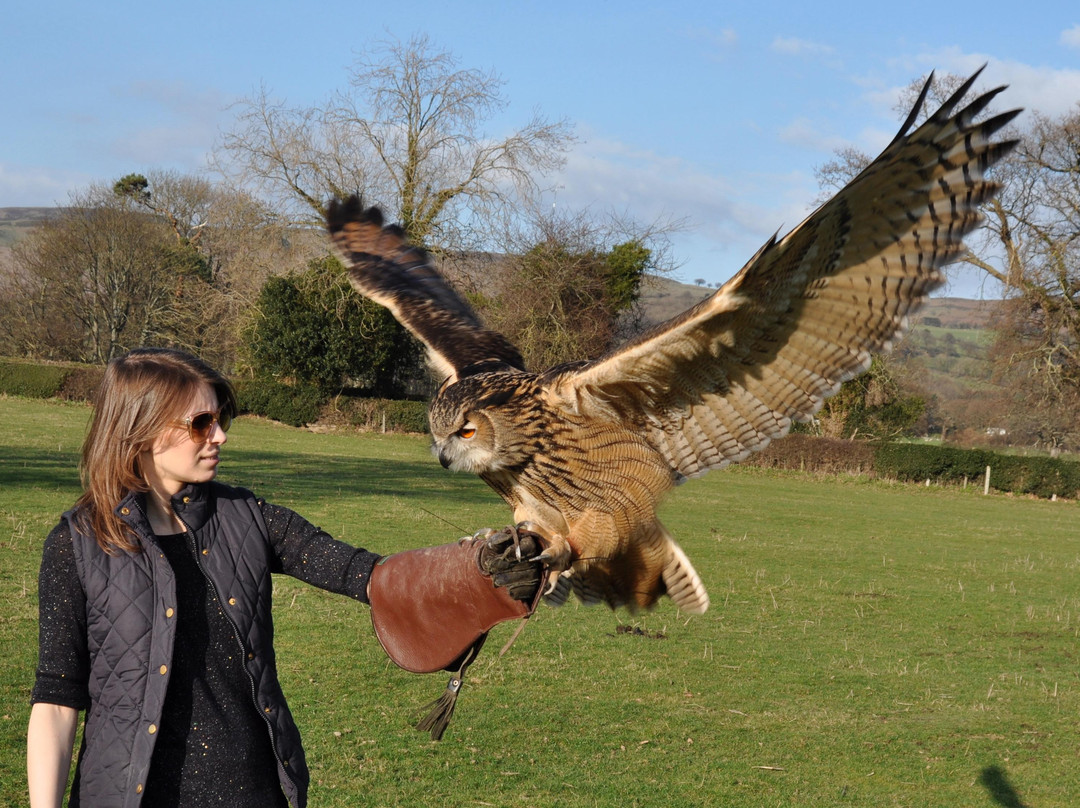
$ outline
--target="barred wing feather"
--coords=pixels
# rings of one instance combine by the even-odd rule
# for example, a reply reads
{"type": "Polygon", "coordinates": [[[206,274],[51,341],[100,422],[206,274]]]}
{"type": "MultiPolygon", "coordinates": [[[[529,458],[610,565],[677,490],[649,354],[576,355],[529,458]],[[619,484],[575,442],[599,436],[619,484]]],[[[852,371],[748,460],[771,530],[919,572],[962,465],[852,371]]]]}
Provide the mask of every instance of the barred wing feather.
{"type": "Polygon", "coordinates": [[[1016,109],[977,123],[972,120],[1004,87],[992,90],[952,113],[978,76],[977,72],[928,120],[908,134],[925,99],[929,81],[900,132],[879,157],[831,199],[782,239],[767,242],[741,271],[704,302],[606,356],[562,377],[555,391],[567,407],[587,415],[635,423],[676,471],[688,477],[738,461],[788,432],[794,420],[808,420],[844,381],[868,369],[872,353],[888,351],[906,329],[908,315],[943,281],[941,267],[963,255],[963,237],[980,221],[978,207],[999,189],[984,173],[1016,144],[991,138],[1020,112],[1016,109]]]}

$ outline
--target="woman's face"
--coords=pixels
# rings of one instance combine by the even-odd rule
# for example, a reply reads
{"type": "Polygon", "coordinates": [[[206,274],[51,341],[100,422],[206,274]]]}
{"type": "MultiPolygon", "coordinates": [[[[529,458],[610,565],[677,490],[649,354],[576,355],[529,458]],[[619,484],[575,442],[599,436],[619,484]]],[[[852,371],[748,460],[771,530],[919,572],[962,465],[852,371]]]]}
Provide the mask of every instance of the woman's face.
{"type": "MultiPolygon", "coordinates": [[[[215,422],[205,442],[198,443],[192,440],[186,426],[168,427],[156,440],[152,449],[143,453],[140,466],[147,481],[156,492],[164,497],[170,497],[191,483],[208,482],[216,476],[220,448],[227,440],[226,433],[215,422]]],[[[179,422],[202,413],[218,411],[219,405],[216,394],[210,386],[203,386],[197,393],[179,417],[179,422]]]]}

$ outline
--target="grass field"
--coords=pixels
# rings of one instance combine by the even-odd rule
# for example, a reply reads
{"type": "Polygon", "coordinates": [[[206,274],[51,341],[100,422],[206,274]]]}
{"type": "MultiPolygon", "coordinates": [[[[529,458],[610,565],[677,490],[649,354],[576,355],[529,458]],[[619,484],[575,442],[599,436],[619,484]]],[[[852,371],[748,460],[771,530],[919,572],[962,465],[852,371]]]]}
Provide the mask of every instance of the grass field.
{"type": "MultiPolygon", "coordinates": [[[[304,736],[313,778],[312,806],[949,806],[1071,806],[1080,804],[1080,690],[1077,637],[1080,626],[1080,530],[1076,503],[1031,501],[957,490],[733,469],[692,481],[669,498],[663,513],[709,587],[714,604],[705,616],[688,618],[666,604],[638,617],[597,608],[541,608],[506,656],[496,653],[512,627],[501,626],[470,674],[445,739],[436,744],[411,728],[423,705],[443,691],[445,676],[410,676],[387,662],[373,637],[366,608],[283,577],[275,580],[277,643],[283,685],[304,736]]],[[[507,510],[478,480],[442,471],[420,437],[315,434],[242,418],[231,431],[221,478],[292,507],[345,540],[384,552],[452,540],[465,531],[506,522],[507,510]]],[[[42,538],[77,495],[76,456],[89,410],[79,405],[0,399],[0,701],[0,806],[24,803],[24,736],[36,651],[36,571],[42,538]]]]}

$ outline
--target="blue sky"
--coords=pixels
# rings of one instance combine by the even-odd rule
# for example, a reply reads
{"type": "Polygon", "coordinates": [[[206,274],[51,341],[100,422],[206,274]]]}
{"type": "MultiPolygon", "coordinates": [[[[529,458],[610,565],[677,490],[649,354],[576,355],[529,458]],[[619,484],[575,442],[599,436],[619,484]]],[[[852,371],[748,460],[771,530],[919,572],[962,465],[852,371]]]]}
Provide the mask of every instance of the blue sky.
{"type": "MultiPolygon", "coordinates": [[[[853,11],[851,2],[563,2],[274,2],[40,2],[8,4],[0,43],[0,207],[62,205],[74,189],[150,168],[199,171],[234,113],[231,104],[263,87],[292,105],[314,104],[346,85],[349,66],[375,40],[427,33],[437,45],[456,54],[462,67],[492,69],[504,79],[509,108],[486,127],[492,136],[508,133],[538,110],[549,118],[571,120],[579,140],[560,175],[551,178],[560,207],[619,210],[645,223],[661,217],[687,220],[687,228],[672,240],[680,279],[726,280],[777,228],[790,229],[804,217],[818,191],[813,170],[846,144],[876,153],[896,132],[898,91],[929,69],[966,74],[988,61],[982,85],[1011,84],[1001,106],[1022,106],[1057,115],[1080,103],[1080,11],[1074,2],[1013,3],[867,3],[853,11]]],[[[994,295],[972,275],[958,275],[949,293],[967,296],[994,295]]]]}

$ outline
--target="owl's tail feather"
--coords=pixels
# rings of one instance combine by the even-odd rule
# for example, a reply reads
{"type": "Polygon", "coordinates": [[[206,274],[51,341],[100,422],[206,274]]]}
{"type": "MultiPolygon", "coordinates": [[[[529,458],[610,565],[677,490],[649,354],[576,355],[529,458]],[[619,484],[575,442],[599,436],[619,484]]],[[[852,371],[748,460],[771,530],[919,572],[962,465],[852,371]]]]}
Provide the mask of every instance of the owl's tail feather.
{"type": "Polygon", "coordinates": [[[707,610],[710,602],[709,597],[704,585],[689,559],[681,548],[672,538],[668,536],[670,557],[661,575],[669,596],[679,609],[690,614],[702,614],[707,610]]]}

